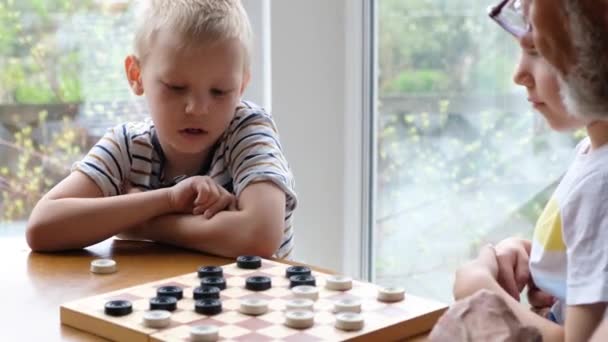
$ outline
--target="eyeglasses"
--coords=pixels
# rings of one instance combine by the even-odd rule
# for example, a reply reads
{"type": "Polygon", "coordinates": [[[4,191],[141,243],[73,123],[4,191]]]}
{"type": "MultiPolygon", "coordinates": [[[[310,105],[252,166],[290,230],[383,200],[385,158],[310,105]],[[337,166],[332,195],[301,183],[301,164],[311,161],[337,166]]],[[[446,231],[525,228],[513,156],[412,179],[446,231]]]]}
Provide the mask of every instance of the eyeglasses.
{"type": "Polygon", "coordinates": [[[502,0],[498,5],[489,8],[488,12],[490,17],[495,21],[503,28],[517,38],[520,38],[531,31],[531,26],[528,22],[524,13],[524,7],[523,0],[502,0]]]}

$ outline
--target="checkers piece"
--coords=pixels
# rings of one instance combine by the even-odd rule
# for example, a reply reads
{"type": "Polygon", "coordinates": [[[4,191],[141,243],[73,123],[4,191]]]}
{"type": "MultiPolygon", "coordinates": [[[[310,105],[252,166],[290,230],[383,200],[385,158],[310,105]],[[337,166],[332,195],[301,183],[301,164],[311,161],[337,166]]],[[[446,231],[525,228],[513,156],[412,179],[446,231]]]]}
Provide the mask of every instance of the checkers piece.
{"type": "Polygon", "coordinates": [[[183,291],[181,287],[175,286],[162,286],[157,289],[157,297],[173,297],[179,300],[183,298],[183,291]]]}
{"type": "Polygon", "coordinates": [[[343,312],[360,313],[362,304],[360,300],[354,299],[342,299],[334,302],[334,312],[337,313],[343,312]]]}
{"type": "Polygon", "coordinates": [[[124,316],[130,314],[133,310],[131,302],[127,300],[113,300],[105,303],[104,310],[105,314],[112,316],[117,316],[115,317],[124,316]]]}
{"type": "Polygon", "coordinates": [[[202,266],[197,270],[197,274],[199,278],[210,277],[223,277],[223,270],[221,267],[217,266],[202,266]]]}
{"type": "Polygon", "coordinates": [[[294,275],[311,275],[311,270],[309,267],[303,266],[291,266],[286,269],[285,275],[286,273],[286,278],[289,278],[294,275]]]}
{"type": "Polygon", "coordinates": [[[285,325],[292,328],[299,329],[304,329],[312,327],[314,324],[314,313],[311,311],[303,310],[299,311],[287,311],[285,315],[285,325]]]}
{"type": "Polygon", "coordinates": [[[159,329],[160,328],[164,328],[170,325],[171,321],[171,312],[164,310],[153,310],[144,312],[143,317],[143,323],[146,327],[159,329]]]}
{"type": "Polygon", "coordinates": [[[352,289],[353,284],[352,283],[352,278],[345,276],[338,275],[335,275],[327,277],[326,281],[325,288],[329,290],[340,291],[346,291],[352,289]]]}
{"type": "Polygon", "coordinates": [[[165,296],[167,297],[155,297],[151,298],[149,302],[150,306],[150,310],[158,310],[171,311],[175,311],[177,307],[177,298],[173,297],[165,296]]]}
{"type": "Polygon", "coordinates": [[[222,312],[222,305],[220,300],[216,299],[202,299],[200,300],[196,300],[194,304],[195,304],[195,311],[198,313],[209,316],[218,314],[222,312]]]}
{"type": "Polygon", "coordinates": [[[210,325],[196,325],[191,328],[190,333],[190,341],[199,342],[214,342],[219,340],[219,330],[216,326],[210,325]]]}
{"type": "Polygon", "coordinates": [[[221,290],[225,290],[226,288],[226,282],[224,278],[222,277],[210,276],[212,277],[205,277],[201,279],[201,286],[205,286],[216,287],[221,290]]]}
{"type": "Polygon", "coordinates": [[[314,276],[310,275],[294,275],[289,278],[290,282],[290,288],[301,285],[305,285],[316,286],[316,281],[314,276]]]}
{"type": "Polygon", "coordinates": [[[305,285],[299,285],[292,288],[291,287],[292,294],[293,292],[294,297],[299,298],[309,299],[315,301],[319,298],[319,291],[315,286],[305,285]]]}
{"type": "Polygon", "coordinates": [[[289,311],[313,311],[314,303],[312,300],[308,299],[300,298],[296,298],[298,299],[293,299],[286,302],[286,310],[289,311]]]}
{"type": "Polygon", "coordinates": [[[335,328],[346,331],[352,331],[361,330],[364,325],[364,321],[363,316],[359,313],[345,312],[336,314],[335,328]]]}
{"type": "Polygon", "coordinates": [[[399,287],[385,287],[379,289],[377,299],[382,302],[398,302],[403,300],[404,298],[404,289],[399,287]]]}
{"type": "Polygon", "coordinates": [[[108,274],[113,273],[117,271],[117,265],[115,261],[111,259],[96,259],[91,262],[90,266],[90,270],[92,273],[101,274],[108,274]]]}
{"type": "Polygon", "coordinates": [[[254,298],[250,299],[245,299],[241,300],[239,310],[242,314],[255,316],[265,314],[267,311],[268,313],[269,303],[267,300],[261,299],[257,299],[254,298]]]}
{"type": "Polygon", "coordinates": [[[250,290],[251,291],[264,291],[269,289],[272,287],[271,280],[269,277],[263,276],[251,276],[246,279],[246,289],[250,290]]]}
{"type": "Polygon", "coordinates": [[[242,269],[257,269],[261,267],[262,261],[260,257],[256,256],[241,256],[237,257],[237,267],[241,268],[242,269]]]}
{"type": "Polygon", "coordinates": [[[215,286],[201,286],[193,289],[193,297],[195,300],[202,299],[219,299],[220,297],[220,288],[219,288],[215,286]]]}

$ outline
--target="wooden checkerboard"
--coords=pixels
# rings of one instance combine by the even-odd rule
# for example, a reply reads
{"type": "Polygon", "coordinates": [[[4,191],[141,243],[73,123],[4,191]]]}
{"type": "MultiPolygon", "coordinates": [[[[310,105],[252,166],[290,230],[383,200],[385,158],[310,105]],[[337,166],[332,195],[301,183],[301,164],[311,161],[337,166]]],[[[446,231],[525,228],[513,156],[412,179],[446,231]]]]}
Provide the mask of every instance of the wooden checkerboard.
{"type": "Polygon", "coordinates": [[[123,341],[188,341],[191,327],[202,324],[218,326],[221,341],[323,341],[362,340],[386,341],[413,336],[430,330],[446,308],[446,304],[406,294],[403,301],[395,303],[384,303],[376,299],[379,286],[361,281],[353,281],[353,288],[347,291],[333,291],[325,288],[325,279],[330,275],[314,271],[320,298],[314,304],[314,325],[306,329],[293,329],[284,325],[285,302],[294,297],[289,288],[289,281],[285,276],[286,264],[263,259],[262,267],[254,270],[240,269],[234,263],[222,267],[227,288],[221,292],[223,310],[219,315],[207,316],[195,313],[192,290],[201,284],[196,272],[140,285],[86,298],[63,304],[60,309],[62,323],[112,340],[123,341]],[[172,323],[166,328],[154,329],[144,326],[142,322],[143,313],[149,309],[149,299],[156,296],[156,288],[169,285],[183,287],[184,298],[179,301],[177,309],[172,314],[172,323]],[[332,310],[334,301],[354,297],[362,302],[362,312],[365,321],[363,330],[347,332],[334,328],[335,316],[332,310]],[[269,301],[269,312],[260,316],[248,316],[238,311],[240,300],[245,298],[261,298],[269,301]],[[119,317],[108,316],[103,312],[106,301],[118,299],[132,301],[133,312],[127,316],[119,317]],[[255,292],[245,289],[245,279],[251,276],[266,276],[272,279],[272,288],[262,292],[255,292]]]}

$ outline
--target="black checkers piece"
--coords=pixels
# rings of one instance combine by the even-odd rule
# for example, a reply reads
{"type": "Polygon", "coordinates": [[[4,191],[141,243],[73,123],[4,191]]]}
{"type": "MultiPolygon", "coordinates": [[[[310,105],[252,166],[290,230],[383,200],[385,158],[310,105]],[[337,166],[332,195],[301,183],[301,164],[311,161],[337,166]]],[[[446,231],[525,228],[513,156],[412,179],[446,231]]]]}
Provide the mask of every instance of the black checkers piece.
{"type": "Polygon", "coordinates": [[[183,298],[183,291],[181,287],[175,286],[162,286],[157,289],[157,296],[160,297],[173,297],[179,300],[183,298]]]}
{"type": "Polygon", "coordinates": [[[130,314],[132,311],[132,303],[127,300],[113,300],[105,303],[104,310],[105,314],[112,316],[124,316],[130,314]]]}
{"type": "Polygon", "coordinates": [[[221,267],[217,266],[203,266],[198,269],[197,273],[199,278],[210,277],[223,277],[223,270],[221,267]]]}
{"type": "Polygon", "coordinates": [[[286,278],[290,278],[291,276],[298,275],[311,275],[311,270],[309,267],[303,266],[291,266],[286,269],[286,278]]]}
{"type": "Polygon", "coordinates": [[[149,302],[150,306],[150,310],[158,310],[175,311],[177,307],[177,298],[170,296],[165,296],[163,297],[157,297],[151,298],[149,302]]]}
{"type": "Polygon", "coordinates": [[[201,279],[201,286],[207,286],[216,287],[220,290],[225,290],[226,288],[226,282],[224,278],[220,277],[205,277],[201,279]]]}
{"type": "Polygon", "coordinates": [[[303,285],[316,286],[316,280],[314,276],[310,275],[294,275],[289,278],[290,282],[290,288],[297,286],[303,285]]]}
{"type": "Polygon", "coordinates": [[[199,300],[196,300],[194,304],[195,304],[195,312],[206,315],[215,315],[221,313],[222,309],[222,305],[220,300],[216,299],[203,299],[199,300]]]}
{"type": "Polygon", "coordinates": [[[246,279],[246,289],[253,291],[264,291],[270,289],[272,285],[271,284],[271,280],[269,277],[263,276],[251,276],[246,279]]]}
{"type": "Polygon", "coordinates": [[[221,291],[218,287],[212,286],[199,286],[201,287],[196,287],[193,291],[193,297],[195,300],[202,299],[219,299],[220,297],[220,291],[221,291]]]}
{"type": "Polygon", "coordinates": [[[242,269],[257,269],[261,267],[261,265],[262,261],[260,257],[256,256],[241,256],[237,257],[237,266],[242,269]]]}

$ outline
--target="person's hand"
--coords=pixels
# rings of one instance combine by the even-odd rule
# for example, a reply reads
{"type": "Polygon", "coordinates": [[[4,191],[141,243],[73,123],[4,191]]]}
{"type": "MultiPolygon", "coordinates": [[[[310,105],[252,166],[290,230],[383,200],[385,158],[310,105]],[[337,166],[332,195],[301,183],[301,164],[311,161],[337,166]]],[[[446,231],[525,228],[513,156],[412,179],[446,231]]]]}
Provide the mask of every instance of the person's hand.
{"type": "Polygon", "coordinates": [[[556,300],[553,296],[543,291],[537,287],[534,283],[532,279],[529,280],[528,287],[527,296],[529,304],[532,306],[532,310],[538,313],[542,316],[545,317],[547,310],[548,312],[556,300]]]}
{"type": "Polygon", "coordinates": [[[208,219],[214,216],[216,213],[225,209],[234,207],[236,202],[235,196],[227,191],[208,176],[194,176],[185,179],[170,188],[169,195],[170,204],[174,211],[196,215],[202,215],[208,219]]]}
{"type": "Polygon", "coordinates": [[[482,289],[491,289],[493,286],[498,287],[497,279],[498,275],[498,263],[495,248],[491,245],[486,245],[481,248],[478,257],[466,263],[457,270],[453,290],[454,298],[458,300],[468,296],[482,289]]]}
{"type": "Polygon", "coordinates": [[[520,299],[520,294],[523,289],[530,281],[529,260],[531,245],[530,241],[519,238],[508,238],[499,242],[495,247],[498,266],[498,275],[497,279],[502,288],[514,298],[519,301],[520,299]]]}

